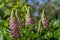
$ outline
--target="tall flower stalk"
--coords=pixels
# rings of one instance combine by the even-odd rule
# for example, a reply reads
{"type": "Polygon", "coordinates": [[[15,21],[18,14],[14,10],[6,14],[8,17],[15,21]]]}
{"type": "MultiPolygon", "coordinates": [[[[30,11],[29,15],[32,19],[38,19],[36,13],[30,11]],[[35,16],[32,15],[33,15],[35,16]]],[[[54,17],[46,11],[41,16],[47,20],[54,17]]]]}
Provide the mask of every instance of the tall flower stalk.
{"type": "Polygon", "coordinates": [[[44,9],[43,9],[41,17],[42,25],[44,29],[48,27],[49,27],[49,23],[44,13],[44,9]]]}
{"type": "Polygon", "coordinates": [[[25,20],[25,22],[26,28],[29,24],[33,24],[33,21],[31,17],[29,12],[29,8],[28,7],[27,12],[25,20]]]}
{"type": "Polygon", "coordinates": [[[14,10],[13,8],[11,13],[10,20],[10,35],[12,39],[15,38],[19,38],[20,36],[20,31],[21,25],[22,25],[20,20],[19,19],[18,15],[17,14],[17,9],[15,13],[14,14],[14,10]]]}

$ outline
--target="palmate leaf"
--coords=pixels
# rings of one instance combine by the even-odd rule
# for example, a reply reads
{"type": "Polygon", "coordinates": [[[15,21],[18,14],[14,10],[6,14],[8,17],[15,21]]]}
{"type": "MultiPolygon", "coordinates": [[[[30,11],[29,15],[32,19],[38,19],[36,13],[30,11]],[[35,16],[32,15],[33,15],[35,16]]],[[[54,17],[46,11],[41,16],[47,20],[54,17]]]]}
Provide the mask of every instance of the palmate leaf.
{"type": "Polygon", "coordinates": [[[1,18],[0,23],[0,27],[5,27],[10,28],[8,27],[9,25],[8,19],[6,20],[2,20],[1,18]]]}
{"type": "Polygon", "coordinates": [[[10,40],[9,33],[8,22],[4,20],[0,20],[0,40],[10,40]]]}
{"type": "Polygon", "coordinates": [[[10,40],[9,31],[8,29],[4,28],[0,28],[0,40],[10,40]]]}
{"type": "Polygon", "coordinates": [[[5,28],[5,31],[4,29],[0,29],[0,40],[10,40],[9,31],[8,33],[5,28]]]}

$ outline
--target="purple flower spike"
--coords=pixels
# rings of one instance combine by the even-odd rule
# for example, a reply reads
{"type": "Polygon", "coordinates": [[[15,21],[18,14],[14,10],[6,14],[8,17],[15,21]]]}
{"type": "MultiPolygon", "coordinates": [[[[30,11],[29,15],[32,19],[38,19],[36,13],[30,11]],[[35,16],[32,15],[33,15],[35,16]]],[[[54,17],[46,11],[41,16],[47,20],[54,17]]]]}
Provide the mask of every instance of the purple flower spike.
{"type": "Polygon", "coordinates": [[[13,11],[15,10],[13,8],[11,14],[10,19],[10,35],[12,39],[15,38],[19,38],[20,36],[20,31],[21,25],[22,27],[21,21],[20,21],[18,16],[15,16],[17,15],[17,12],[15,13],[16,15],[14,16],[13,17],[14,13],[13,11]]]}

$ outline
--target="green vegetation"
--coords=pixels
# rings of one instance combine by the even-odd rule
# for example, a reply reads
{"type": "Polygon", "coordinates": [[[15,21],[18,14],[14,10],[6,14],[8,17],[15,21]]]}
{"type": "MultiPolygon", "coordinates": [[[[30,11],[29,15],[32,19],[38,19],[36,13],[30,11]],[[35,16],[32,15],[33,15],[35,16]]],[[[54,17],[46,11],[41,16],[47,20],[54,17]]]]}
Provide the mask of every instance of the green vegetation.
{"type": "MultiPolygon", "coordinates": [[[[56,1],[56,2],[53,3],[47,2],[47,4],[45,4],[43,7],[41,7],[41,9],[39,9],[39,11],[40,13],[38,17],[34,17],[32,14],[33,14],[33,11],[35,11],[34,8],[28,4],[28,2],[27,1],[25,2],[23,0],[0,0],[0,40],[12,40],[11,37],[10,37],[11,35],[10,35],[10,31],[11,31],[10,26],[9,24],[10,22],[9,21],[10,21],[11,11],[12,11],[12,9],[14,9],[14,12],[13,13],[15,13],[17,9],[17,14],[18,14],[18,17],[16,18],[18,20],[18,17],[19,17],[20,20],[21,20],[22,24],[21,24],[22,25],[20,29],[20,37],[19,38],[15,38],[13,40],[60,40],[60,20],[59,19],[60,19],[60,14],[59,13],[60,13],[60,9],[59,9],[60,6],[59,5],[60,3],[56,1]],[[49,26],[46,27],[46,25],[45,24],[42,24],[41,20],[44,20],[44,18],[46,17],[46,20],[48,20],[49,23],[49,26]],[[28,26],[25,26],[25,24],[26,22],[25,22],[27,20],[28,21],[28,19],[27,18],[30,18],[29,16],[31,16],[31,18],[29,22],[32,22],[28,26]],[[43,11],[43,9],[46,9],[44,10],[45,12],[44,12],[45,13],[45,17],[44,17],[43,19],[41,18],[42,16],[41,16],[42,13],[44,13],[42,12],[43,11]],[[26,10],[26,8],[28,9],[29,8],[29,10],[26,10]],[[43,27],[46,27],[46,29],[43,28],[43,27]],[[27,15],[27,18],[25,17],[27,15]],[[35,20],[34,18],[36,18],[35,20]],[[30,13],[30,14],[27,13],[30,13]],[[53,6],[52,6],[53,5],[53,6]],[[31,15],[30,15],[31,14],[31,15]],[[32,19],[32,20],[31,20],[32,19]],[[33,25],[32,24],[33,24],[33,25]]],[[[15,33],[19,34],[15,31],[15,33]]],[[[15,17],[17,16],[14,14],[15,17]]],[[[18,23],[20,23],[18,22],[18,23]]],[[[44,15],[44,14],[43,14],[44,15]]],[[[45,21],[44,21],[45,22],[45,21]]]]}

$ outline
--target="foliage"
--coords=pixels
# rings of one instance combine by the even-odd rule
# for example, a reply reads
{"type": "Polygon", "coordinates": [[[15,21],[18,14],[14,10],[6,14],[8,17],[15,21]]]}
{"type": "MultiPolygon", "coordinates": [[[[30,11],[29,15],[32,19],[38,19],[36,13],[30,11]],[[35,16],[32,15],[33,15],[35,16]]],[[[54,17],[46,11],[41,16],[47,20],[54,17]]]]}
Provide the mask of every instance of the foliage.
{"type": "MultiPolygon", "coordinates": [[[[22,28],[20,29],[21,30],[20,35],[22,36],[19,39],[15,39],[15,40],[60,40],[60,20],[56,19],[55,15],[54,18],[49,19],[50,17],[52,17],[52,11],[51,10],[53,10],[54,11],[54,14],[53,15],[56,13],[57,14],[60,13],[59,9],[56,10],[56,9],[54,9],[51,7],[49,8],[49,3],[48,6],[47,5],[43,7],[41,10],[39,10],[41,12],[42,9],[45,8],[46,9],[45,11],[47,12],[45,13],[46,15],[47,15],[48,18],[49,20],[49,24],[50,24],[49,26],[51,27],[46,29],[46,30],[40,31],[40,30],[38,31],[39,27],[43,27],[41,26],[41,21],[40,21],[40,23],[39,23],[39,20],[41,20],[39,15],[39,18],[37,18],[37,20],[35,20],[35,24],[34,24],[34,27],[35,29],[33,31],[30,31],[32,27],[32,25],[30,25],[27,28],[25,27],[25,16],[27,12],[26,12],[26,7],[25,7],[25,4],[27,4],[27,7],[30,7],[30,10],[34,9],[31,6],[28,5],[28,2],[25,2],[23,0],[0,0],[0,40],[11,40],[10,35],[9,35],[10,29],[9,29],[9,19],[10,19],[10,14],[13,7],[15,10],[18,9],[18,13],[21,20],[22,20],[22,28]],[[49,13],[49,12],[51,12],[49,13]],[[46,13],[48,13],[46,14],[46,13]],[[48,14],[48,15],[47,14],[48,14]],[[51,15],[50,14],[51,14],[51,15]],[[49,15],[50,15],[50,16],[49,15]],[[48,17],[49,16],[49,17],[48,17]]],[[[51,6],[51,5],[50,6],[51,6]]],[[[55,7],[54,7],[55,8],[55,7]]]]}

